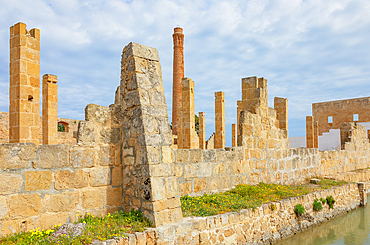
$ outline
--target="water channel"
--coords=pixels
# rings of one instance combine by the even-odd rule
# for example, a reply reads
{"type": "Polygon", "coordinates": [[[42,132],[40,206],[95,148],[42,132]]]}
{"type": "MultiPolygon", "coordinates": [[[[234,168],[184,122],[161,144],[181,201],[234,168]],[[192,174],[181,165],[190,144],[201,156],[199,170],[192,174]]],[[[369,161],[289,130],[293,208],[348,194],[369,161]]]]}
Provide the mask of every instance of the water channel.
{"type": "Polygon", "coordinates": [[[341,216],[337,217],[332,220],[308,229],[291,237],[275,243],[275,245],[346,245],[370,245],[370,196],[368,196],[368,205],[364,207],[360,207],[341,216]]]}

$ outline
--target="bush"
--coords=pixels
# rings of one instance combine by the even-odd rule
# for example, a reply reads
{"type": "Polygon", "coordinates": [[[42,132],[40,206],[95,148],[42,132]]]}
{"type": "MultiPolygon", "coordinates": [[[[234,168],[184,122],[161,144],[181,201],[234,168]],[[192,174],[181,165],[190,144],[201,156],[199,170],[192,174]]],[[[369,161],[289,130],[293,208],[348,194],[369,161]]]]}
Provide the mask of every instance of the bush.
{"type": "Polygon", "coordinates": [[[296,205],[295,206],[294,211],[296,215],[301,215],[305,213],[305,209],[303,205],[302,204],[298,204],[296,205]]]}
{"type": "Polygon", "coordinates": [[[335,201],[333,197],[331,196],[330,196],[326,198],[327,204],[328,204],[330,209],[334,209],[333,208],[335,201]]]}
{"type": "Polygon", "coordinates": [[[326,204],[326,199],[322,198],[320,198],[320,202],[321,201],[323,205],[326,204]]]}
{"type": "Polygon", "coordinates": [[[322,204],[318,199],[315,199],[313,203],[313,210],[315,211],[319,211],[323,209],[322,204]]]}

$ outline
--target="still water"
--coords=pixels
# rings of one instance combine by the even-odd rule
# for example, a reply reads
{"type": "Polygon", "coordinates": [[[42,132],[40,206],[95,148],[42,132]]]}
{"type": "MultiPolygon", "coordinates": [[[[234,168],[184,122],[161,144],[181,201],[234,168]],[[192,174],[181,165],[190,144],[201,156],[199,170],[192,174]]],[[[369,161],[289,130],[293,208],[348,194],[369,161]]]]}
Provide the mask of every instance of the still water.
{"type": "Polygon", "coordinates": [[[368,196],[368,205],[365,207],[360,207],[346,214],[340,216],[330,221],[306,230],[291,237],[276,243],[276,245],[324,245],[370,245],[370,196],[368,196]]]}

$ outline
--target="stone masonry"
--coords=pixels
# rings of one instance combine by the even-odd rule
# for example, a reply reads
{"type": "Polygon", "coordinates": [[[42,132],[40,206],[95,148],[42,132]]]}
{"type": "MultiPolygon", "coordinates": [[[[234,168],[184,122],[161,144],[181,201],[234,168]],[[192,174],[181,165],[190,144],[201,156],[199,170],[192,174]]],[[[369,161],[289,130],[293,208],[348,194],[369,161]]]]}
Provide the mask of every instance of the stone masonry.
{"type": "MultiPolygon", "coordinates": [[[[341,133],[342,151],[320,152],[316,149],[304,148],[289,149],[287,124],[287,99],[276,98],[274,108],[268,107],[267,79],[255,77],[242,78],[242,101],[238,101],[238,125],[233,127],[234,143],[237,132],[237,146],[225,148],[224,140],[225,125],[224,92],[217,92],[215,101],[216,117],[216,131],[205,145],[204,122],[204,113],[200,113],[200,138],[196,136],[194,128],[194,83],[189,79],[183,79],[181,119],[182,123],[178,140],[183,138],[181,145],[187,147],[176,149],[172,147],[172,139],[158,53],[156,49],[135,43],[130,43],[123,49],[121,65],[121,80],[115,94],[115,103],[108,107],[90,104],[85,108],[85,120],[78,122],[77,144],[39,145],[32,142],[0,144],[0,235],[39,228],[44,229],[50,228],[57,224],[75,220],[78,213],[104,214],[118,210],[140,209],[157,227],[142,234],[129,234],[130,244],[142,244],[145,239],[156,240],[158,244],[178,243],[195,244],[212,244],[252,241],[266,242],[294,233],[298,224],[292,210],[296,203],[301,202],[308,208],[315,194],[276,203],[277,210],[274,214],[267,203],[253,212],[249,210],[203,218],[182,218],[180,195],[198,196],[230,190],[238,184],[279,183],[289,184],[298,183],[313,176],[329,177],[336,176],[346,180],[356,178],[344,172],[370,167],[370,144],[364,127],[355,123],[341,123],[341,133]],[[196,144],[192,150],[192,142],[199,142],[200,150],[196,144]]],[[[324,210],[322,215],[331,215],[354,207],[360,203],[357,187],[353,184],[324,191],[322,195],[337,195],[338,211],[324,210]]],[[[308,117],[312,146],[315,147],[314,139],[318,137],[320,123],[315,124],[312,117],[308,117]]],[[[45,79],[47,86],[57,79],[46,74],[45,79]]],[[[358,176],[369,177],[368,173],[359,171],[358,176]]]]}
{"type": "Polygon", "coordinates": [[[325,132],[329,132],[330,129],[340,129],[340,124],[347,122],[370,122],[370,97],[364,97],[362,98],[358,98],[325,102],[317,103],[312,103],[312,114],[315,120],[318,121],[319,128],[318,129],[318,134],[321,135],[325,132]],[[354,115],[358,114],[358,121],[355,121],[354,115]],[[332,117],[332,122],[328,121],[328,117],[332,117]]]}
{"type": "Polygon", "coordinates": [[[24,23],[18,23],[10,28],[10,81],[9,98],[10,102],[9,107],[9,143],[28,142],[32,142],[39,145],[39,132],[40,128],[39,123],[40,106],[39,102],[40,86],[40,54],[40,31],[37,29],[32,29],[28,32],[24,23]]]}
{"type": "Polygon", "coordinates": [[[225,109],[224,92],[215,92],[215,143],[214,148],[224,148],[225,146],[225,109]]]}
{"type": "Polygon", "coordinates": [[[199,148],[202,149],[206,149],[206,144],[205,127],[205,113],[203,112],[199,112],[199,148]]]}
{"type": "Polygon", "coordinates": [[[122,52],[120,95],[118,100],[123,118],[122,146],[123,154],[123,173],[125,177],[123,192],[123,205],[125,209],[138,208],[157,226],[167,223],[178,222],[182,220],[178,187],[174,174],[171,170],[172,159],[171,148],[172,141],[164,92],[158,53],[156,49],[131,42],[122,52]]]}
{"type": "Polygon", "coordinates": [[[180,132],[182,142],[180,145],[179,149],[192,149],[196,148],[195,135],[196,134],[195,127],[195,115],[194,92],[194,81],[188,78],[182,78],[182,98],[181,121],[181,132],[178,131],[178,135],[180,132]]]}
{"type": "Polygon", "coordinates": [[[184,38],[183,29],[179,27],[174,28],[173,41],[174,45],[173,68],[173,93],[172,116],[172,134],[177,135],[180,122],[182,102],[182,78],[184,78],[184,63],[183,46],[184,38]]]}
{"type": "Polygon", "coordinates": [[[57,144],[58,139],[57,128],[58,121],[57,112],[58,99],[57,94],[57,76],[48,74],[43,76],[42,87],[43,85],[42,92],[43,97],[42,110],[42,134],[43,144],[57,144]]]}

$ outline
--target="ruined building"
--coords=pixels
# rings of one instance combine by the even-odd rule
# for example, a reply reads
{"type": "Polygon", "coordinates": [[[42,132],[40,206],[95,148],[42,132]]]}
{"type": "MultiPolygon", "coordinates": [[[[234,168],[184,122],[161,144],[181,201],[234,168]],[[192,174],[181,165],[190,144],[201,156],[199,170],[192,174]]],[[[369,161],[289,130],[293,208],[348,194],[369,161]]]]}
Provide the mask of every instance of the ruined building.
{"type": "MultiPolygon", "coordinates": [[[[169,122],[158,51],[154,48],[131,42],[122,51],[121,70],[121,79],[115,94],[115,102],[108,107],[90,104],[85,108],[85,120],[78,122],[77,144],[39,144],[37,133],[33,138],[28,134],[16,143],[0,144],[0,235],[39,228],[46,229],[56,224],[75,221],[77,213],[105,214],[120,209],[126,210],[139,209],[158,227],[183,221],[180,199],[182,195],[198,196],[207,193],[217,193],[232,189],[238,184],[279,183],[297,183],[312,176],[338,176],[343,172],[370,167],[370,144],[364,127],[354,123],[340,124],[343,150],[322,152],[315,148],[289,148],[287,102],[286,98],[274,98],[274,108],[268,107],[268,97],[267,82],[266,78],[250,77],[242,78],[242,100],[237,102],[238,120],[233,129],[233,147],[225,147],[224,92],[215,92],[216,125],[213,144],[215,149],[206,149],[204,130],[204,113],[200,113],[199,140],[194,143],[194,82],[189,78],[182,78],[181,105],[181,129],[179,145],[174,146],[169,122]]],[[[204,238],[216,232],[216,222],[200,227],[195,218],[193,223],[187,218],[179,230],[170,225],[163,228],[166,232],[158,233],[158,244],[164,244],[171,239],[185,240],[193,239],[200,243],[200,232],[204,238]]],[[[43,119],[52,123],[56,122],[55,112],[57,108],[55,102],[57,78],[47,74],[43,79],[43,96],[47,102],[43,108],[43,119]]],[[[12,26],[11,35],[19,35],[19,39],[34,37],[27,32],[23,23],[12,26]]],[[[33,113],[30,108],[35,99],[28,101],[30,93],[39,87],[35,83],[20,100],[11,103],[26,103],[24,107],[33,113]]],[[[55,142],[55,131],[45,123],[42,135],[47,138],[45,142],[55,142]]],[[[28,124],[18,120],[13,127],[37,127],[39,118],[35,115],[36,119],[28,124]]],[[[14,81],[15,90],[24,88],[14,81]]],[[[14,113],[19,113],[22,120],[21,112],[15,105],[14,113]]],[[[242,222],[236,218],[229,222],[242,222]]],[[[250,231],[242,233],[245,238],[250,231]]],[[[275,228],[280,231],[280,222],[275,228]]]]}

